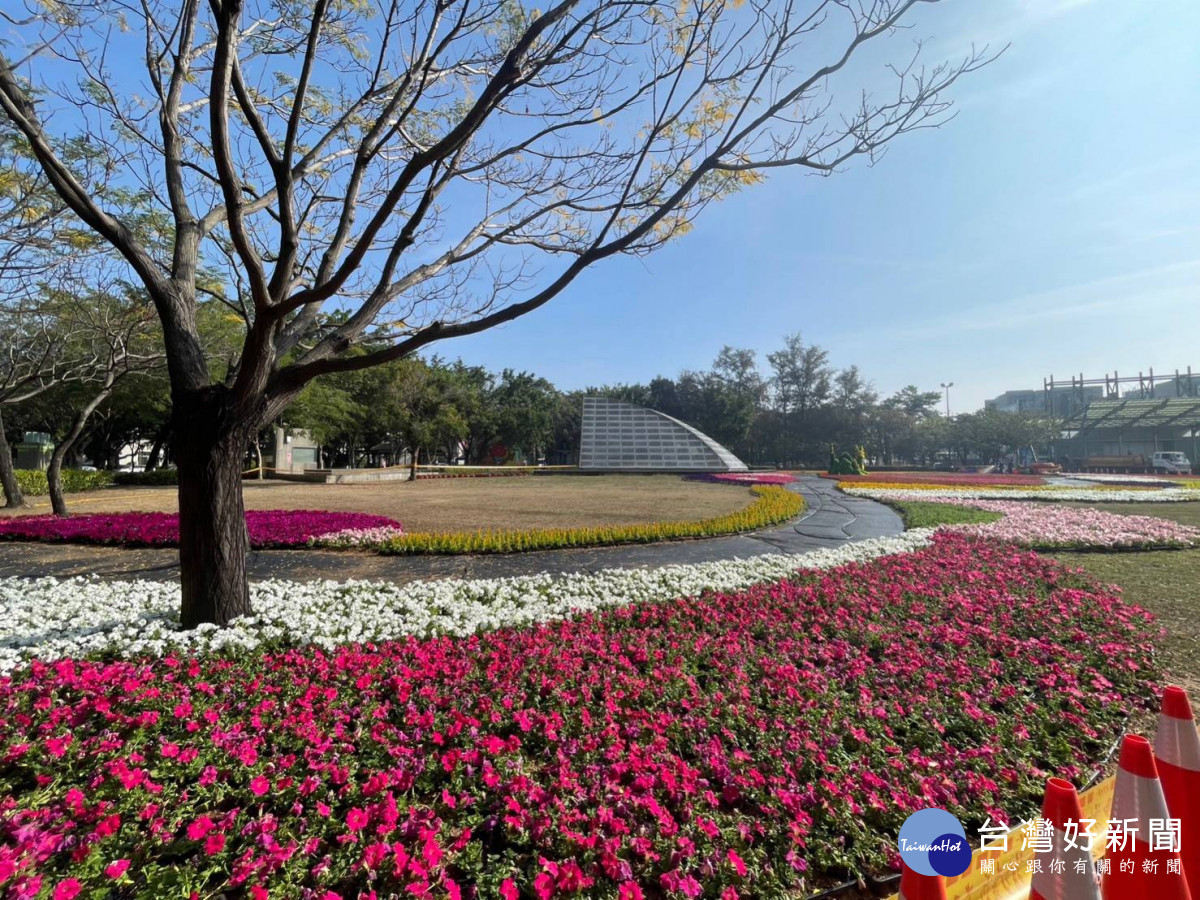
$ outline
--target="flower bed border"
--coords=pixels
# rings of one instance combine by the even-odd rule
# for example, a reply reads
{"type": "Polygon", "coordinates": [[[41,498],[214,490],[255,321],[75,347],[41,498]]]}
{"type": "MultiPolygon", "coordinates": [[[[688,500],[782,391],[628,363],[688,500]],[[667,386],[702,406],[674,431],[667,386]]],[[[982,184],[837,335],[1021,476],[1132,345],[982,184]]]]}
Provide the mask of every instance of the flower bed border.
{"type": "Polygon", "coordinates": [[[524,552],[541,550],[595,547],[707,538],[748,532],[789,521],[802,513],[805,508],[804,497],[779,486],[757,485],[750,488],[757,497],[749,506],[731,513],[703,520],[561,529],[498,530],[472,532],[411,532],[379,542],[357,543],[357,537],[351,532],[326,536],[312,543],[316,546],[337,549],[368,549],[386,555],[447,555],[524,552]]]}

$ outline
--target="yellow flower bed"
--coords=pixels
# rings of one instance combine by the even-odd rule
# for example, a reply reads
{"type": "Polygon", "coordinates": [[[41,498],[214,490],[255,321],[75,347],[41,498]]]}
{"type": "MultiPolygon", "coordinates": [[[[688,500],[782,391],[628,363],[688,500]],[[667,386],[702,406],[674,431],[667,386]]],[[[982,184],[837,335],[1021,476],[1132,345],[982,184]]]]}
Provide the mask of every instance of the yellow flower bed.
{"type": "Polygon", "coordinates": [[[717,536],[755,530],[792,519],[803,511],[805,504],[801,496],[779,486],[756,486],[751,489],[757,498],[750,505],[736,512],[700,521],[683,521],[595,527],[518,530],[492,530],[472,532],[417,532],[405,534],[379,544],[375,549],[383,554],[431,554],[489,553],[587,547],[717,536]]]}

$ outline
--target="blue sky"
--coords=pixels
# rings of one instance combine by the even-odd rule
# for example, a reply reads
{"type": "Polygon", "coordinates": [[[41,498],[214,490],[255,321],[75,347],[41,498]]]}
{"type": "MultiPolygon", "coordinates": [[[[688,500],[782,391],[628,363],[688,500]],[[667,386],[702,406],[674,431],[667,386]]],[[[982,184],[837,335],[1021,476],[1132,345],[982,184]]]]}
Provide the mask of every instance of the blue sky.
{"type": "Polygon", "coordinates": [[[957,86],[958,117],[942,128],[903,137],[874,168],[856,162],[828,180],[787,171],[708,210],[693,232],[645,260],[623,259],[599,264],[546,308],[492,332],[442,345],[437,352],[481,365],[532,369],[567,390],[597,383],[631,382],[708,365],[723,344],[770,352],[792,331],[827,348],[835,365],[857,364],[884,394],[909,383],[936,390],[941,381],[953,381],[952,406],[961,412],[1006,389],[1041,387],[1043,376],[1200,366],[1200,57],[1195,51],[1200,5],[1191,0],[948,0],[924,9],[911,30],[893,39],[891,58],[900,59],[921,37],[929,62],[954,54],[972,43],[1012,44],[1002,59],[957,86]]]}

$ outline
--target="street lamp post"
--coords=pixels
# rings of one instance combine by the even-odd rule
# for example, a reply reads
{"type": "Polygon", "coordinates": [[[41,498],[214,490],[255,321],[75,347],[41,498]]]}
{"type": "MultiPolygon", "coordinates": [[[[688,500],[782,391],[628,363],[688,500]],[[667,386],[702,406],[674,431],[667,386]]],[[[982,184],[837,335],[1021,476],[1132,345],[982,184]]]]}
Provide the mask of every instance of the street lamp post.
{"type": "Polygon", "coordinates": [[[946,417],[950,418],[950,403],[949,394],[950,388],[954,386],[954,382],[951,382],[945,383],[940,383],[940,387],[945,391],[946,417]]]}

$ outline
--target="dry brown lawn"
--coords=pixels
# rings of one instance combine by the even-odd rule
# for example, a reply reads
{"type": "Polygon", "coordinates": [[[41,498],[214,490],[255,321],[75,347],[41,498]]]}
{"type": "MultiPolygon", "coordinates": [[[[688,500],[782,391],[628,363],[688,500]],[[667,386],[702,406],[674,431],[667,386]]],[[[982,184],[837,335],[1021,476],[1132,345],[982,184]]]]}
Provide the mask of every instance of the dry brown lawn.
{"type": "MultiPolygon", "coordinates": [[[[520,529],[625,524],[681,520],[701,520],[735,511],[753,502],[748,487],[689,481],[674,475],[616,475],[582,476],[539,476],[447,479],[343,485],[318,485],[266,480],[244,482],[245,503],[248,509],[310,509],[369,512],[398,519],[409,531],[471,531],[490,528],[520,529]]],[[[176,490],[172,487],[110,487],[98,491],[67,495],[68,503],[73,513],[176,511],[176,490]]],[[[25,513],[44,514],[50,512],[48,497],[35,497],[25,513]]]]}

